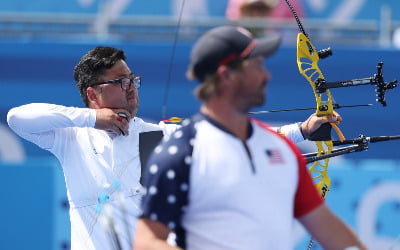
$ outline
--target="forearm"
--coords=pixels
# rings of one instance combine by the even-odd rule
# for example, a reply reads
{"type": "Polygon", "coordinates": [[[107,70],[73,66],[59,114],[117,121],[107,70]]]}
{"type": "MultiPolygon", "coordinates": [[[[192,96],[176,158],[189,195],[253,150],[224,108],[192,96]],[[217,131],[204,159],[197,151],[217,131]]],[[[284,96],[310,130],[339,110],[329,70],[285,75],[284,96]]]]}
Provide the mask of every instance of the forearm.
{"type": "Polygon", "coordinates": [[[167,241],[168,236],[170,231],[165,225],[159,222],[151,220],[144,218],[138,220],[136,227],[136,230],[134,238],[134,249],[137,250],[183,250],[175,245],[170,245],[167,241]]]}
{"type": "Polygon", "coordinates": [[[352,229],[348,226],[339,218],[324,204],[299,219],[299,220],[316,240],[320,243],[323,249],[345,249],[349,247],[357,247],[356,249],[365,250],[366,248],[360,241],[352,229]]]}
{"type": "Polygon", "coordinates": [[[182,248],[168,244],[165,240],[161,240],[157,238],[151,238],[153,239],[148,239],[147,242],[142,242],[144,241],[137,242],[137,238],[134,242],[134,249],[137,250],[182,250],[182,248]]]}
{"type": "Polygon", "coordinates": [[[87,108],[83,108],[67,107],[59,105],[40,103],[33,103],[13,108],[9,111],[7,117],[7,121],[9,125],[15,132],[32,133],[40,133],[45,132],[59,128],[72,127],[93,127],[96,120],[96,114],[94,110],[87,108]]]}

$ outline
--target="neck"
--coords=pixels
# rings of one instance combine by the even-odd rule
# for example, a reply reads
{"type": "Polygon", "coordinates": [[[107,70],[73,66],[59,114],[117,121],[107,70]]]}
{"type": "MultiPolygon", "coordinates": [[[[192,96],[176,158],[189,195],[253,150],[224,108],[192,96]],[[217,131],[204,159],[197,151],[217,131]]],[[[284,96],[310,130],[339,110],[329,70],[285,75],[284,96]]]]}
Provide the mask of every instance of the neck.
{"type": "Polygon", "coordinates": [[[248,132],[248,117],[247,113],[238,111],[232,104],[228,103],[224,103],[220,101],[216,101],[210,100],[205,103],[201,108],[201,112],[207,115],[211,118],[219,123],[228,130],[242,140],[246,140],[248,132]]]}

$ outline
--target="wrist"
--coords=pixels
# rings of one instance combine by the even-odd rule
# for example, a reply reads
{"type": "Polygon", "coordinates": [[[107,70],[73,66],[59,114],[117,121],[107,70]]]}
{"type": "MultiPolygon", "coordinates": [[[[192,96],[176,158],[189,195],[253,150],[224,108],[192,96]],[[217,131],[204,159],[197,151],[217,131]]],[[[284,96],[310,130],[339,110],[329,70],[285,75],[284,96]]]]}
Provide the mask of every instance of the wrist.
{"type": "Polygon", "coordinates": [[[303,130],[303,122],[298,122],[297,124],[302,136],[303,136],[304,141],[305,140],[309,138],[307,137],[303,130]]]}

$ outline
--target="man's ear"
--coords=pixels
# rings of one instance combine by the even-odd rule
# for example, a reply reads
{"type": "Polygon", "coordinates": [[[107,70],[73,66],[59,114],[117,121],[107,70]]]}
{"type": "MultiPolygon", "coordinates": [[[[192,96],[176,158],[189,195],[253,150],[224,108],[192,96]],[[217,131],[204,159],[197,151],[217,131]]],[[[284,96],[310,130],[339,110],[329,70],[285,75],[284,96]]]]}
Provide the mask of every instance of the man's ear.
{"type": "Polygon", "coordinates": [[[98,100],[98,94],[99,94],[98,90],[92,87],[88,87],[86,91],[86,92],[88,99],[90,105],[90,103],[93,104],[97,104],[98,100]]]}
{"type": "Polygon", "coordinates": [[[218,75],[221,80],[221,82],[228,81],[231,76],[231,74],[232,70],[228,67],[226,65],[222,65],[218,67],[217,72],[218,75]]]}

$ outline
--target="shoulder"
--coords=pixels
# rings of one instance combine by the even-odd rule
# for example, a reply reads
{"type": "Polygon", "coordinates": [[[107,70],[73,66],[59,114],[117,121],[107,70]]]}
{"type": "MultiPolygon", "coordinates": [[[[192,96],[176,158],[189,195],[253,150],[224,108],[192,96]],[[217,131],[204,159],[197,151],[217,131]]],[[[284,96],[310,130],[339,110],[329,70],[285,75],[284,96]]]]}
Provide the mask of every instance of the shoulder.
{"type": "Polygon", "coordinates": [[[130,127],[136,130],[138,130],[139,133],[144,132],[155,131],[159,131],[163,129],[157,124],[152,122],[146,121],[139,117],[135,117],[130,120],[130,127]]]}
{"type": "Polygon", "coordinates": [[[296,156],[301,164],[298,165],[305,165],[304,158],[301,153],[301,152],[294,142],[290,139],[274,130],[271,126],[259,120],[252,118],[251,117],[251,121],[254,126],[259,128],[269,134],[278,138],[284,142],[291,150],[296,156]]]}
{"type": "Polygon", "coordinates": [[[170,134],[165,134],[160,144],[155,148],[149,162],[156,162],[162,165],[167,165],[184,164],[185,159],[187,159],[191,154],[193,150],[193,139],[196,134],[196,121],[192,119],[187,119],[182,122],[182,125],[170,134]]]}
{"type": "Polygon", "coordinates": [[[252,123],[254,127],[259,128],[264,131],[268,133],[276,135],[280,137],[284,137],[280,134],[268,124],[263,122],[259,120],[254,118],[250,118],[250,122],[252,123]]]}
{"type": "Polygon", "coordinates": [[[130,126],[139,131],[139,133],[145,132],[156,131],[162,131],[164,135],[169,135],[181,127],[181,125],[175,124],[168,124],[161,121],[157,124],[158,123],[150,122],[146,121],[141,118],[137,117],[134,117],[130,123],[130,126]]]}

